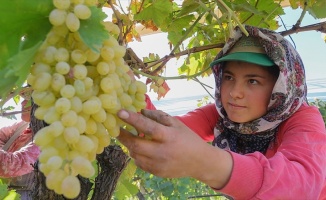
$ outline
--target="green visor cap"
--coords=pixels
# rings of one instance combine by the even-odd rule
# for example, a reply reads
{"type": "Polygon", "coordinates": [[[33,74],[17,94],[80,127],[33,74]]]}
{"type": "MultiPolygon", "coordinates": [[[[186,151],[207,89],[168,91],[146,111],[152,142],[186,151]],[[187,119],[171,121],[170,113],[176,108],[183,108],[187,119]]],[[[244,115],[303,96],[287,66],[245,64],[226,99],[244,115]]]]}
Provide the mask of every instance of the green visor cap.
{"type": "Polygon", "coordinates": [[[257,38],[250,36],[249,37],[243,36],[240,40],[235,43],[235,44],[227,54],[222,57],[218,59],[213,61],[210,65],[212,68],[212,66],[222,62],[231,61],[239,61],[251,63],[256,64],[261,66],[270,67],[275,65],[275,63],[267,56],[265,51],[262,46],[259,42],[257,38]]]}
{"type": "Polygon", "coordinates": [[[212,66],[222,62],[229,61],[239,61],[251,63],[256,64],[261,66],[270,67],[275,65],[275,64],[266,54],[249,52],[235,52],[237,53],[232,53],[225,56],[212,62],[210,65],[212,68],[212,66]]]}

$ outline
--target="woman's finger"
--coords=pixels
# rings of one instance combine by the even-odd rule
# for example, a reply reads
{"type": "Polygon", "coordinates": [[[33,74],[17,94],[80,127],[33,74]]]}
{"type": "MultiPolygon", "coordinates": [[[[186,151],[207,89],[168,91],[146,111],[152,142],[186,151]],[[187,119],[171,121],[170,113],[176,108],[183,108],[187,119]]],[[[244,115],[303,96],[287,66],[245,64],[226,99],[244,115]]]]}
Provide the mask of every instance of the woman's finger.
{"type": "Polygon", "coordinates": [[[140,112],[145,116],[163,125],[167,126],[171,126],[173,123],[173,117],[172,117],[166,113],[162,111],[158,110],[150,110],[144,109],[140,112]]]}
{"type": "Polygon", "coordinates": [[[154,139],[154,138],[158,139],[162,138],[161,134],[164,133],[165,125],[163,125],[141,114],[125,110],[120,110],[117,114],[120,119],[121,119],[132,126],[139,132],[149,136],[149,137],[154,139]]]}

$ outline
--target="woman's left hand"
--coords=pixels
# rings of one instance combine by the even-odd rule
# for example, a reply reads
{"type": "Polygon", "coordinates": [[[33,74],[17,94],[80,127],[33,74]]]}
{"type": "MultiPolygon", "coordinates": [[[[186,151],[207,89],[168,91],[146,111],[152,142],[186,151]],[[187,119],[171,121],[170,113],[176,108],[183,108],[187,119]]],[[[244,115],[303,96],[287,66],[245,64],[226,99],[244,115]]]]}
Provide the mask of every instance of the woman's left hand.
{"type": "Polygon", "coordinates": [[[200,160],[203,156],[198,152],[203,151],[209,147],[200,137],[178,120],[161,111],[143,110],[141,114],[123,110],[118,113],[119,117],[136,128],[138,132],[145,134],[145,137],[141,137],[133,135],[126,130],[121,129],[118,139],[122,143],[129,149],[130,155],[134,159],[137,166],[144,170],[161,177],[166,177],[173,178],[177,177],[194,176],[199,165],[200,160]]]}
{"type": "Polygon", "coordinates": [[[155,110],[142,110],[141,114],[124,110],[118,111],[118,116],[124,121],[136,128],[138,132],[145,134],[145,137],[135,136],[126,130],[121,129],[118,139],[129,149],[130,155],[135,160],[135,164],[142,169],[157,176],[168,178],[191,177],[203,182],[214,188],[221,188],[226,184],[231,174],[233,162],[230,154],[225,151],[208,144],[195,133],[176,118],[174,118],[161,111],[155,110]]]}

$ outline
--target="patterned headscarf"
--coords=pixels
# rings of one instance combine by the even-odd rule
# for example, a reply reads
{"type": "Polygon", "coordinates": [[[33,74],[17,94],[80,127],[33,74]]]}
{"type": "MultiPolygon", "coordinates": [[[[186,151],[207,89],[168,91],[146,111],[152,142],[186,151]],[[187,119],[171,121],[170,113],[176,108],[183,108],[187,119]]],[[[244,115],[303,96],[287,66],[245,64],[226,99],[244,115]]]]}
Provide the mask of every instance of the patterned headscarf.
{"type": "MultiPolygon", "coordinates": [[[[232,151],[243,154],[259,151],[265,153],[270,143],[275,137],[279,125],[297,111],[303,102],[306,101],[307,89],[305,78],[304,65],[298,53],[286,39],[278,33],[270,30],[245,25],[245,29],[248,31],[249,35],[256,38],[264,49],[267,55],[279,68],[280,72],[272,92],[268,106],[267,112],[264,116],[252,121],[244,123],[236,123],[230,120],[227,115],[221,102],[221,93],[220,93],[222,77],[222,69],[223,63],[219,63],[212,66],[216,84],[215,95],[215,102],[220,119],[216,125],[214,132],[215,138],[212,145],[225,149],[229,149],[232,151]]],[[[238,26],[236,27],[232,38],[230,38],[214,60],[224,57],[241,37],[246,37],[238,26]]]]}

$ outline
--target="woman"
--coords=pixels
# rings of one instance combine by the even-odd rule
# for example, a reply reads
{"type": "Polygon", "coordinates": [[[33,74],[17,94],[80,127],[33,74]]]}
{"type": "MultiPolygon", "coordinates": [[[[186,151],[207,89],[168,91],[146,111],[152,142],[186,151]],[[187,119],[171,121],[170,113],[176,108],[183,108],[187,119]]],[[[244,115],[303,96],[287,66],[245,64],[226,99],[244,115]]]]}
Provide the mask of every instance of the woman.
{"type": "Polygon", "coordinates": [[[4,127],[0,129],[0,158],[1,162],[0,167],[0,178],[7,178],[9,182],[10,187],[16,190],[21,195],[21,199],[31,199],[29,193],[33,188],[33,184],[29,183],[29,180],[32,180],[34,167],[33,166],[37,159],[40,152],[39,148],[32,142],[33,136],[31,129],[29,127],[31,106],[28,105],[30,97],[30,93],[25,91],[19,94],[25,99],[21,102],[22,109],[22,113],[21,115],[22,121],[14,124],[12,126],[4,127]]]}
{"type": "Polygon", "coordinates": [[[216,100],[215,104],[208,105],[180,117],[171,117],[160,111],[143,110],[142,115],[121,109],[118,114],[121,119],[135,127],[139,131],[148,136],[144,138],[135,136],[122,129],[118,138],[129,150],[137,165],[144,170],[158,176],[171,178],[182,177],[193,177],[208,185],[214,189],[235,199],[326,199],[326,135],[325,126],[320,113],[316,107],[309,106],[306,100],[306,88],[304,67],[300,57],[291,44],[278,33],[268,30],[245,25],[250,37],[245,36],[237,26],[234,36],[230,38],[211,65],[215,76],[216,88],[215,96],[216,100]],[[206,141],[211,141],[213,145],[208,145],[206,141]]]}

